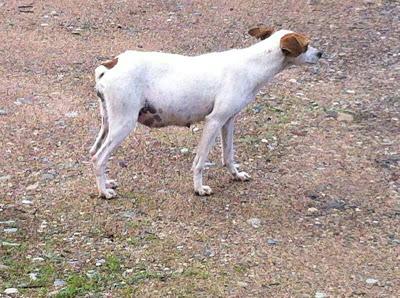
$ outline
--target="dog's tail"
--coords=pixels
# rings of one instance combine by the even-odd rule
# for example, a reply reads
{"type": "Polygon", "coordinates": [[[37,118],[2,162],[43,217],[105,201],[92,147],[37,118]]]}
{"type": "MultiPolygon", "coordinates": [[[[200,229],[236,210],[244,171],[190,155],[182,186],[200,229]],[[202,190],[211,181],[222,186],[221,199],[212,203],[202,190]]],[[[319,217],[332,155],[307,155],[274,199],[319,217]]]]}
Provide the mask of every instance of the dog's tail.
{"type": "Polygon", "coordinates": [[[118,57],[113,58],[104,62],[99,66],[95,69],[95,77],[96,83],[103,77],[106,72],[114,67],[118,62],[118,57]]]}

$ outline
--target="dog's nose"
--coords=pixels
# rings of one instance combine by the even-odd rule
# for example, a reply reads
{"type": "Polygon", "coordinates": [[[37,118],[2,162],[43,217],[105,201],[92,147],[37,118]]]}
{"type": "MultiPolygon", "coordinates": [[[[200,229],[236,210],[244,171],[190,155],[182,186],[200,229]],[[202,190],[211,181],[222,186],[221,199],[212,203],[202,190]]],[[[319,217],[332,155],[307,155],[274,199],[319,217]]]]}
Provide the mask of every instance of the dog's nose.
{"type": "Polygon", "coordinates": [[[323,52],[321,51],[320,51],[317,53],[317,57],[320,58],[323,56],[323,52]]]}

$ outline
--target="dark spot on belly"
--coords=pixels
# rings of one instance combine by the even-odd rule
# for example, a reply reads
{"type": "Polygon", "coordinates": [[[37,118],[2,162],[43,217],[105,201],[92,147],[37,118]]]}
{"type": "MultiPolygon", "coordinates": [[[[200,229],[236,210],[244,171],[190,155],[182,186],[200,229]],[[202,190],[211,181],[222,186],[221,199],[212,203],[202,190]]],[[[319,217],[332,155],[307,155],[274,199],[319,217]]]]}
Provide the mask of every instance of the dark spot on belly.
{"type": "Polygon", "coordinates": [[[158,122],[161,122],[162,121],[161,117],[157,114],[153,116],[153,119],[158,122]]]}
{"type": "Polygon", "coordinates": [[[152,118],[148,118],[144,120],[142,121],[144,122],[139,122],[146,126],[151,127],[152,127],[154,123],[154,119],[152,118]]]}
{"type": "Polygon", "coordinates": [[[148,113],[155,114],[157,111],[153,106],[146,102],[143,108],[140,110],[139,115],[142,114],[148,113]]]}

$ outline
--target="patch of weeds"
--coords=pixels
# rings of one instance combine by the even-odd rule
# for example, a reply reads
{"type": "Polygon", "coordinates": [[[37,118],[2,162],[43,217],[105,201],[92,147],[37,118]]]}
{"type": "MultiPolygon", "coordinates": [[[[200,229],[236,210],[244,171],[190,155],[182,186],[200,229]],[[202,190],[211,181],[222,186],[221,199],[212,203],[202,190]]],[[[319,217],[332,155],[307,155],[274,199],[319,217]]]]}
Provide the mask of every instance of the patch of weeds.
{"type": "Polygon", "coordinates": [[[258,143],[259,139],[258,137],[250,135],[246,135],[242,137],[239,140],[239,142],[246,144],[251,144],[258,143]]]}
{"type": "Polygon", "coordinates": [[[246,269],[242,264],[237,264],[235,265],[234,265],[233,269],[238,273],[245,273],[247,271],[247,267],[246,269]]]}
{"type": "Polygon", "coordinates": [[[187,268],[183,271],[182,276],[187,277],[195,277],[201,279],[208,279],[209,277],[209,273],[205,268],[197,267],[191,267],[187,268]]]}
{"type": "Polygon", "coordinates": [[[137,237],[130,237],[126,239],[127,244],[130,245],[135,246],[139,246],[140,244],[140,239],[137,237]]]}
{"type": "Polygon", "coordinates": [[[112,255],[111,255],[106,258],[106,261],[104,265],[107,270],[111,273],[116,273],[121,271],[121,262],[116,256],[112,255]]]}
{"type": "Polygon", "coordinates": [[[134,275],[133,276],[129,278],[129,284],[135,284],[145,280],[154,279],[162,280],[166,277],[164,275],[157,272],[153,272],[145,269],[134,273],[134,275]]]}
{"type": "Polygon", "coordinates": [[[67,279],[67,286],[60,291],[56,296],[58,298],[70,298],[78,296],[83,295],[89,292],[96,292],[100,289],[97,287],[99,287],[98,283],[96,279],[92,279],[88,277],[85,275],[75,274],[71,274],[67,279]]]}

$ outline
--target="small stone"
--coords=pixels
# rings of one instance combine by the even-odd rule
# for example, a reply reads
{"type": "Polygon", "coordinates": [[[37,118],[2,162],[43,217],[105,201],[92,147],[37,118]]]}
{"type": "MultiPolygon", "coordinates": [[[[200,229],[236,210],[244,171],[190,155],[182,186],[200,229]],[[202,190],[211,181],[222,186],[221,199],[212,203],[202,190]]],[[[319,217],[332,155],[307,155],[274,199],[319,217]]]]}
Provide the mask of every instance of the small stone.
{"type": "Polygon", "coordinates": [[[7,175],[5,176],[1,176],[0,178],[0,182],[6,181],[11,179],[12,176],[11,175],[7,175]]]}
{"type": "Polygon", "coordinates": [[[50,15],[54,16],[58,16],[59,14],[54,10],[50,12],[50,15]]]}
{"type": "Polygon", "coordinates": [[[15,224],[15,221],[13,220],[8,220],[6,221],[0,221],[0,224],[9,225],[15,224]]]}
{"type": "Polygon", "coordinates": [[[206,246],[204,250],[203,255],[206,257],[211,257],[215,256],[215,253],[210,247],[206,246]]]}
{"type": "Polygon", "coordinates": [[[307,212],[311,214],[319,212],[318,211],[318,209],[313,207],[309,208],[308,208],[307,212]]]}
{"type": "Polygon", "coordinates": [[[379,281],[373,278],[367,278],[365,282],[370,285],[374,285],[378,283],[379,281]]]}
{"type": "Polygon", "coordinates": [[[2,116],[7,115],[7,111],[3,109],[0,109],[0,116],[2,116]]]}
{"type": "Polygon", "coordinates": [[[67,284],[66,283],[64,280],[59,279],[55,279],[55,281],[53,283],[54,286],[57,287],[61,287],[67,284]]]}
{"type": "Polygon", "coordinates": [[[78,116],[78,112],[74,111],[70,111],[72,112],[68,112],[64,115],[69,118],[74,118],[78,116]]]}
{"type": "Polygon", "coordinates": [[[46,173],[42,175],[42,180],[53,180],[55,177],[55,175],[50,173],[46,173]]]}
{"type": "Polygon", "coordinates": [[[15,233],[19,230],[16,228],[5,228],[4,231],[6,233],[15,233]]]}
{"type": "Polygon", "coordinates": [[[338,112],[337,116],[337,120],[343,122],[352,122],[354,119],[353,115],[352,115],[348,113],[346,113],[338,112]]]}
{"type": "Polygon", "coordinates": [[[0,271],[3,270],[7,270],[11,267],[1,264],[0,264],[0,271]]]}
{"type": "Polygon", "coordinates": [[[44,258],[40,257],[36,257],[32,258],[32,261],[35,262],[40,262],[44,261],[44,258]]]}
{"type": "Polygon", "coordinates": [[[315,298],[323,298],[327,297],[326,293],[320,292],[316,292],[315,294],[315,298]]]}
{"type": "Polygon", "coordinates": [[[274,239],[268,239],[267,242],[269,245],[274,245],[278,244],[278,240],[274,239]]]}
{"type": "Polygon", "coordinates": [[[30,279],[34,281],[35,280],[37,280],[37,277],[38,273],[34,273],[36,272],[32,273],[29,273],[29,275],[30,279]]]}
{"type": "Polygon", "coordinates": [[[105,259],[98,259],[100,260],[96,260],[96,264],[95,264],[97,267],[101,266],[106,262],[105,259]]]}
{"type": "Polygon", "coordinates": [[[247,223],[251,225],[254,228],[259,228],[261,225],[261,220],[257,218],[252,218],[248,220],[247,219],[247,223]]]}
{"type": "Polygon", "coordinates": [[[261,139],[261,142],[264,143],[268,143],[268,140],[266,139],[261,139]]]}
{"type": "Polygon", "coordinates": [[[31,205],[34,203],[32,201],[25,199],[21,201],[22,204],[27,205],[31,205]]]}
{"type": "Polygon", "coordinates": [[[183,154],[187,154],[189,151],[189,149],[187,148],[183,148],[179,151],[183,154]]]}
{"type": "Polygon", "coordinates": [[[91,278],[96,277],[94,276],[98,273],[94,270],[89,270],[86,274],[87,277],[91,278]]]}
{"type": "Polygon", "coordinates": [[[36,190],[38,188],[39,184],[37,182],[35,183],[30,185],[25,189],[29,191],[32,190],[36,190]]]}
{"type": "Polygon", "coordinates": [[[239,281],[238,283],[237,281],[237,285],[241,287],[246,288],[248,285],[248,283],[239,281]]]}
{"type": "Polygon", "coordinates": [[[297,83],[297,80],[295,79],[289,79],[289,82],[293,83],[297,83]]]}
{"type": "Polygon", "coordinates": [[[348,94],[355,94],[355,91],[353,90],[346,90],[344,91],[348,94]]]}
{"type": "Polygon", "coordinates": [[[3,292],[8,295],[12,294],[16,294],[18,293],[18,289],[14,288],[8,288],[3,292]]]}
{"type": "Polygon", "coordinates": [[[42,23],[41,25],[42,27],[46,27],[50,25],[47,23],[42,23]]]}
{"type": "Polygon", "coordinates": [[[2,243],[0,243],[4,246],[14,247],[19,246],[21,245],[19,243],[15,243],[4,241],[2,243]]]}

